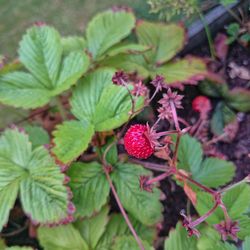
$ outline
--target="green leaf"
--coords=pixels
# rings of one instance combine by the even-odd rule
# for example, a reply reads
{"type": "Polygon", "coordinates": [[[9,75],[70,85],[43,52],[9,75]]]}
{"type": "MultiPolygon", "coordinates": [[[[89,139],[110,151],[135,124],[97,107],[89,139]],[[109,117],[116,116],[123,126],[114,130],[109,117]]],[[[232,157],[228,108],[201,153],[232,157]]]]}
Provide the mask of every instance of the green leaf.
{"type": "Polygon", "coordinates": [[[238,220],[240,229],[240,230],[237,235],[239,239],[243,240],[244,239],[246,238],[244,237],[250,236],[250,218],[246,215],[241,216],[238,220]]]}
{"type": "Polygon", "coordinates": [[[232,90],[226,95],[225,96],[226,102],[229,106],[238,111],[242,112],[246,112],[250,111],[250,91],[242,88],[236,88],[232,90]]]}
{"type": "Polygon", "coordinates": [[[236,247],[226,242],[222,242],[221,239],[221,237],[217,231],[211,227],[207,226],[205,226],[200,230],[201,234],[201,235],[197,242],[197,249],[200,250],[215,250],[213,249],[220,250],[236,250],[236,247]]]}
{"type": "Polygon", "coordinates": [[[194,138],[187,134],[182,136],[179,144],[178,155],[178,167],[179,169],[183,169],[194,174],[199,172],[202,161],[202,157],[203,153],[201,144],[194,138]]]}
{"type": "Polygon", "coordinates": [[[137,73],[138,76],[143,79],[147,78],[149,76],[148,65],[142,55],[134,55],[118,54],[120,55],[113,56],[101,61],[99,64],[103,66],[115,68],[119,70],[122,70],[128,73],[137,73]]]}
{"type": "Polygon", "coordinates": [[[246,250],[250,249],[250,236],[246,238],[242,245],[242,250],[246,250]]]}
{"type": "Polygon", "coordinates": [[[23,72],[13,72],[2,76],[0,79],[0,100],[2,103],[16,107],[21,107],[26,109],[31,108],[42,106],[49,102],[50,98],[50,91],[44,86],[34,77],[30,74],[23,72]]]}
{"type": "Polygon", "coordinates": [[[190,250],[188,249],[196,250],[198,249],[196,245],[197,241],[198,240],[193,237],[188,237],[187,234],[186,230],[181,224],[181,222],[179,222],[176,227],[175,229],[170,231],[169,236],[165,241],[164,248],[166,250],[190,250]]]}
{"type": "Polygon", "coordinates": [[[50,138],[48,132],[43,128],[39,126],[26,125],[24,126],[25,132],[29,135],[29,139],[32,144],[32,147],[35,148],[42,145],[51,143],[50,142],[50,138]]]}
{"type": "Polygon", "coordinates": [[[61,41],[63,49],[63,53],[66,55],[73,51],[83,51],[86,46],[86,42],[84,38],[83,37],[73,36],[69,36],[67,37],[62,37],[61,41]]]}
{"type": "MultiPolygon", "coordinates": [[[[178,155],[177,154],[178,160],[178,168],[183,169],[188,172],[192,174],[192,178],[197,181],[201,183],[210,187],[214,187],[215,188],[223,185],[231,181],[234,175],[235,167],[233,163],[231,162],[215,158],[206,158],[203,162],[203,153],[201,143],[196,139],[187,134],[182,136],[179,144],[178,155]]],[[[173,139],[176,140],[175,138],[173,135],[173,139]]]]}
{"type": "Polygon", "coordinates": [[[224,129],[226,125],[232,122],[236,119],[236,115],[234,111],[229,108],[224,102],[219,102],[216,107],[214,112],[212,116],[211,123],[211,128],[212,132],[216,135],[220,135],[224,133],[224,129]]]}
{"type": "MultiPolygon", "coordinates": [[[[124,235],[128,236],[132,235],[122,215],[120,214],[112,214],[112,215],[103,235],[102,236],[98,243],[97,248],[99,250],[110,250],[115,238],[120,236],[124,236],[124,235]]],[[[142,240],[147,241],[150,245],[151,243],[152,245],[156,235],[156,229],[152,227],[145,226],[135,219],[133,217],[129,216],[130,220],[136,231],[138,235],[142,240]]]]}
{"type": "Polygon", "coordinates": [[[210,81],[209,80],[205,80],[198,84],[198,86],[202,93],[208,96],[215,97],[217,98],[222,96],[226,94],[228,91],[228,87],[226,83],[222,83],[210,81]]]}
{"type": "MultiPolygon", "coordinates": [[[[127,89],[125,87],[121,86],[114,85],[112,82],[112,77],[115,71],[111,69],[100,69],[88,75],[80,81],[75,89],[74,89],[72,98],[71,99],[72,113],[80,120],[87,120],[95,125],[95,131],[106,131],[111,130],[120,126],[128,120],[129,116],[129,112],[132,107],[131,99],[127,89]]],[[[136,106],[136,110],[143,106],[143,98],[139,97],[136,106]]]]}
{"type": "Polygon", "coordinates": [[[218,188],[220,186],[224,185],[230,181],[231,181],[234,176],[235,171],[235,167],[233,163],[225,160],[209,157],[211,158],[206,158],[203,162],[200,168],[200,171],[196,173],[195,178],[195,180],[203,184],[204,185],[214,188],[218,188]]]}
{"type": "Polygon", "coordinates": [[[85,121],[79,121],[74,120],[70,121],[67,121],[62,124],[58,125],[57,128],[53,133],[55,146],[52,151],[57,157],[61,162],[66,163],[73,161],[87,149],[93,135],[94,131],[93,125],[85,121]]]}
{"type": "Polygon", "coordinates": [[[148,175],[152,174],[139,165],[131,164],[117,164],[116,168],[112,174],[112,178],[114,182],[117,189],[117,192],[121,200],[121,202],[126,209],[128,211],[137,219],[142,223],[146,225],[152,225],[158,223],[162,218],[162,206],[160,202],[160,189],[155,188],[153,193],[149,193],[145,191],[141,191],[139,187],[139,177],[143,175],[148,175]]]}
{"type": "Polygon", "coordinates": [[[69,184],[72,190],[73,194],[73,201],[76,207],[76,216],[80,216],[82,217],[87,216],[91,216],[94,212],[98,212],[105,203],[106,205],[109,194],[110,189],[104,173],[102,167],[99,163],[95,162],[87,163],[82,163],[73,163],[68,171],[68,174],[71,179],[69,184]]]}
{"type": "Polygon", "coordinates": [[[12,72],[2,76],[0,79],[0,102],[17,107],[30,108],[34,108],[45,105],[51,98],[53,96],[57,95],[66,90],[78,80],[83,73],[87,70],[89,63],[89,59],[85,52],[72,52],[63,59],[63,48],[61,42],[61,38],[59,34],[54,28],[47,26],[34,26],[27,31],[20,43],[19,54],[20,61],[30,73],[20,72],[12,72]]]}
{"type": "MultiPolygon", "coordinates": [[[[247,210],[250,204],[250,186],[246,184],[242,184],[228,191],[224,194],[222,199],[226,207],[230,217],[233,220],[239,220],[242,216],[247,210]]],[[[202,192],[198,192],[197,195],[197,202],[196,209],[200,215],[201,215],[205,214],[208,210],[212,208],[214,204],[214,202],[212,198],[209,194],[202,192]]],[[[219,223],[224,220],[224,215],[221,209],[217,208],[214,213],[210,216],[208,218],[206,221],[211,224],[215,224],[219,223]]]]}
{"type": "Polygon", "coordinates": [[[83,239],[78,231],[70,224],[66,225],[51,228],[45,227],[39,227],[38,230],[38,238],[40,243],[44,249],[45,250],[89,250],[89,249],[86,243],[83,239]]]}
{"type": "Polygon", "coordinates": [[[207,70],[205,62],[202,59],[194,57],[186,57],[188,58],[181,59],[175,62],[168,63],[156,69],[152,74],[154,77],[154,75],[159,74],[165,77],[165,80],[167,84],[178,84],[180,83],[193,84],[200,80],[204,78],[207,73],[207,70]]]}
{"type": "Polygon", "coordinates": [[[0,250],[5,250],[6,246],[4,240],[0,238],[0,250]]]}
{"type": "Polygon", "coordinates": [[[109,10],[99,14],[94,17],[89,23],[87,27],[86,33],[87,39],[87,46],[94,59],[100,56],[105,52],[111,47],[129,35],[135,24],[135,18],[133,13],[124,11],[115,11],[109,10]]]}
{"type": "Polygon", "coordinates": [[[32,219],[43,224],[48,223],[55,223],[61,220],[67,216],[67,208],[68,200],[67,189],[63,184],[64,180],[64,176],[61,172],[59,167],[55,165],[54,161],[51,157],[48,151],[42,146],[38,147],[33,151],[28,164],[24,168],[26,175],[21,181],[20,186],[20,197],[22,202],[22,206],[24,210],[27,214],[30,214],[32,219]]]}
{"type": "Polygon", "coordinates": [[[180,25],[174,24],[170,24],[154,23],[146,21],[139,21],[136,27],[136,32],[138,39],[141,44],[154,47],[153,49],[145,54],[148,60],[152,64],[156,64],[158,65],[164,63],[174,57],[183,47],[185,43],[186,37],[184,28],[180,25]]]}
{"type": "Polygon", "coordinates": [[[77,228],[81,235],[88,245],[90,249],[96,249],[96,246],[100,238],[104,232],[106,227],[106,225],[108,222],[108,216],[109,208],[106,206],[96,215],[90,218],[87,218],[83,220],[79,221],[75,223],[75,227],[77,228]]]}
{"type": "MultiPolygon", "coordinates": [[[[138,244],[135,239],[131,236],[124,236],[116,238],[116,239],[112,248],[112,250],[138,250],[142,249],[138,246],[138,244]]],[[[145,250],[153,250],[153,249],[146,241],[142,241],[142,243],[144,247],[145,250]]]]}
{"type": "Polygon", "coordinates": [[[240,40],[242,40],[242,41],[247,43],[250,42],[250,34],[248,33],[243,34],[241,37],[240,35],[240,40]]]}
{"type": "Polygon", "coordinates": [[[141,44],[131,43],[121,43],[112,47],[106,52],[104,56],[114,56],[122,54],[139,54],[144,52],[150,49],[150,46],[146,46],[141,44]]]}
{"type": "Polygon", "coordinates": [[[1,200],[0,209],[0,214],[1,220],[0,229],[5,224],[8,218],[9,211],[13,206],[20,187],[20,196],[23,208],[25,213],[30,215],[31,219],[40,223],[56,223],[58,222],[67,216],[68,197],[66,188],[63,184],[64,176],[60,171],[59,167],[55,165],[54,161],[47,150],[42,146],[38,147],[33,150],[27,134],[19,132],[17,129],[12,129],[4,132],[0,139],[0,196],[1,200]]]}

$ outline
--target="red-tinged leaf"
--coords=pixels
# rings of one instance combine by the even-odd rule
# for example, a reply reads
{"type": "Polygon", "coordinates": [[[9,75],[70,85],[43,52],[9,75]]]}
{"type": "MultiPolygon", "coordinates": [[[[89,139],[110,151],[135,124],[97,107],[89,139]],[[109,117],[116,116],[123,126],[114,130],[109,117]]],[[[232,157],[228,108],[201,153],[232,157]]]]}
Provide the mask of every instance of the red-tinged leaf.
{"type": "Polygon", "coordinates": [[[191,187],[189,186],[187,182],[184,182],[184,191],[188,197],[190,201],[191,201],[194,206],[196,205],[197,201],[196,193],[195,193],[191,187]]]}
{"type": "Polygon", "coordinates": [[[179,61],[170,62],[162,66],[157,68],[156,71],[151,73],[152,77],[153,77],[158,74],[164,76],[166,83],[171,85],[186,84],[197,84],[197,82],[204,79],[208,73],[207,71],[207,67],[205,61],[200,58],[194,57],[190,57],[190,56],[183,59],[177,60],[179,61]]]}
{"type": "Polygon", "coordinates": [[[219,33],[218,34],[215,39],[215,48],[216,54],[219,59],[223,61],[225,60],[227,56],[228,50],[229,47],[227,42],[228,38],[225,34],[219,33]]]}

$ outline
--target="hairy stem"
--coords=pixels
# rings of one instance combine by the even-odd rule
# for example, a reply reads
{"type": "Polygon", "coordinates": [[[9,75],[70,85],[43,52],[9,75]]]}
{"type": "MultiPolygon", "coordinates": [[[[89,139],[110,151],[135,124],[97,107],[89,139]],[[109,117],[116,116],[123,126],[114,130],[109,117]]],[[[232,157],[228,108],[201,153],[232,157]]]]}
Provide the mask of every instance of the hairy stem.
{"type": "Polygon", "coordinates": [[[128,226],[136,241],[141,250],[145,250],[144,246],[143,246],[142,242],[138,236],[131,222],[128,217],[124,208],[123,207],[119,197],[114,186],[108,171],[105,166],[103,166],[106,177],[109,183],[109,185],[111,189],[116,201],[123,216],[128,226]]]}
{"type": "Polygon", "coordinates": [[[220,205],[216,202],[212,208],[213,209],[211,209],[205,214],[196,220],[192,222],[191,222],[189,226],[192,228],[196,227],[198,225],[206,220],[216,209],[216,208],[220,205]]]}
{"type": "Polygon", "coordinates": [[[55,98],[56,104],[60,113],[62,120],[65,120],[63,121],[67,120],[67,116],[66,111],[62,103],[61,102],[60,97],[58,96],[56,97],[55,98]]]}

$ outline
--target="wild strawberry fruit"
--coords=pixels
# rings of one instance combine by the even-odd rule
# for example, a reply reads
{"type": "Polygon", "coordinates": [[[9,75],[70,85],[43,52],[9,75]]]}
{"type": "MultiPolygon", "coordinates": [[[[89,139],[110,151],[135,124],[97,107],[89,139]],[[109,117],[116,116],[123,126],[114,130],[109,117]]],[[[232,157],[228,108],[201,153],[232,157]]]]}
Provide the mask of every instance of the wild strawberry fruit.
{"type": "Polygon", "coordinates": [[[136,125],[131,126],[126,133],[124,137],[124,144],[125,148],[129,155],[142,159],[146,159],[152,155],[154,151],[154,147],[151,142],[149,135],[148,137],[149,130],[147,125],[136,124],[136,125]]]}
{"type": "Polygon", "coordinates": [[[205,96],[198,96],[193,100],[192,105],[192,109],[195,111],[199,112],[201,115],[206,116],[209,111],[210,111],[212,107],[211,108],[211,103],[209,99],[205,96]]]}

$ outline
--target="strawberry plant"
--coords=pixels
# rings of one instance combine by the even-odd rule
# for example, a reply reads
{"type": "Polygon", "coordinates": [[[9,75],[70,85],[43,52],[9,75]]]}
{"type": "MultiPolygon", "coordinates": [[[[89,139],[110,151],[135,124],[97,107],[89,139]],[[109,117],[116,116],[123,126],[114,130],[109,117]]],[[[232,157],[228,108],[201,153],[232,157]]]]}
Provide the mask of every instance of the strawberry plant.
{"type": "MultiPolygon", "coordinates": [[[[37,237],[40,245],[44,249],[102,250],[107,249],[122,250],[131,249],[152,250],[159,244],[157,236],[164,221],[162,200],[166,198],[159,186],[159,182],[169,179],[183,189],[196,211],[195,213],[178,211],[182,217],[183,222],[178,224],[165,241],[165,249],[204,249],[208,238],[211,248],[217,246],[221,249],[235,249],[233,245],[219,239],[245,240],[243,247],[249,245],[249,218],[248,214],[249,202],[249,176],[238,182],[230,184],[235,174],[235,167],[232,162],[207,155],[207,148],[213,144],[213,140],[204,142],[199,136],[202,122],[207,119],[212,103],[205,97],[198,97],[193,103],[193,111],[198,111],[200,117],[196,123],[191,125],[177,113],[183,108],[183,96],[173,90],[174,87],[183,89],[183,84],[196,84],[208,75],[207,67],[203,59],[196,57],[174,58],[183,47],[186,40],[185,29],[181,25],[156,23],[140,20],[136,21],[135,16],[129,8],[114,7],[113,9],[97,15],[91,20],[86,29],[86,37],[61,37],[55,29],[43,23],[37,23],[28,30],[20,42],[17,61],[1,65],[0,74],[0,100],[2,104],[25,109],[41,108],[31,112],[29,119],[42,113],[60,113],[59,119],[55,126],[47,131],[35,123],[10,126],[3,131],[0,138],[0,228],[3,232],[11,222],[11,218],[19,212],[23,216],[25,223],[24,230],[29,229],[30,237],[37,237]],[[155,117],[142,124],[138,118],[152,103],[156,101],[155,117]],[[155,157],[159,157],[157,164],[151,161],[155,157]]],[[[33,249],[28,247],[6,247],[4,241],[0,241],[2,249],[33,249]]],[[[7,236],[2,232],[1,237],[7,236]]]]}

